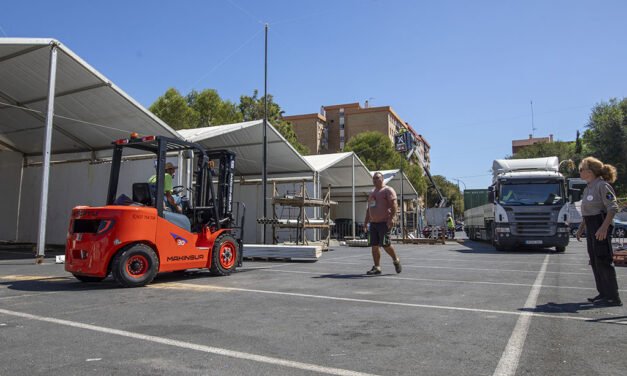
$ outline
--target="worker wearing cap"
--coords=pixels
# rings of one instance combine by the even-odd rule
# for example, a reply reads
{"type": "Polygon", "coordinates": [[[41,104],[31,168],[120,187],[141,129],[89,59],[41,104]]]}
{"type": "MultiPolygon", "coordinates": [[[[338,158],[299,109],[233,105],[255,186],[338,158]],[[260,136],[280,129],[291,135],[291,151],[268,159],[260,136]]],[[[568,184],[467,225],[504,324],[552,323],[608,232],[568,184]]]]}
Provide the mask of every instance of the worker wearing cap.
{"type": "MultiPolygon", "coordinates": [[[[173,196],[172,192],[173,190],[173,178],[178,167],[167,161],[165,168],[164,183],[164,197],[166,200],[166,205],[171,209],[179,213],[183,213],[181,207],[179,206],[180,202],[180,196],[173,196]]],[[[157,175],[154,175],[149,178],[148,183],[151,184],[156,184],[157,175]]]]}
{"type": "Polygon", "coordinates": [[[453,219],[450,213],[447,213],[447,217],[446,222],[447,227],[449,236],[450,239],[454,239],[455,231],[455,224],[453,219]]]}
{"type": "Polygon", "coordinates": [[[616,180],[616,167],[601,162],[597,158],[587,157],[582,160],[579,166],[580,177],[588,183],[584,190],[581,206],[582,221],[576,235],[578,242],[585,229],[589,258],[599,295],[587,300],[596,305],[607,306],[623,306],[619,294],[616,274],[613,264],[613,253],[610,236],[612,232],[612,225],[613,219],[619,208],[614,191],[610,184],[616,180]]]}

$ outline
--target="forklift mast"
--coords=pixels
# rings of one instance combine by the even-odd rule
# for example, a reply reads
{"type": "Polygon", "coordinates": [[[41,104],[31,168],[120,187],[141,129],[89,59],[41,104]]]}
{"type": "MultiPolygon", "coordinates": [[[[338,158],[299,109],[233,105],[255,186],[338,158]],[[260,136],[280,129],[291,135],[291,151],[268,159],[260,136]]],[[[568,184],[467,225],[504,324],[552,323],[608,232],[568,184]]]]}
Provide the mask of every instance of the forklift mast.
{"type": "Polygon", "coordinates": [[[233,194],[235,159],[235,153],[225,150],[217,150],[215,151],[209,151],[204,155],[199,156],[196,170],[194,173],[196,177],[196,182],[194,200],[195,207],[211,207],[218,228],[224,227],[228,227],[233,220],[233,194]],[[213,183],[213,176],[217,174],[217,193],[214,188],[213,183]],[[213,160],[217,160],[218,171],[214,171],[215,164],[213,160]]]}
{"type": "Polygon", "coordinates": [[[164,198],[164,181],[166,158],[168,152],[180,152],[193,151],[192,155],[198,159],[193,173],[195,177],[193,189],[193,205],[189,214],[193,223],[198,224],[211,224],[217,229],[230,227],[234,224],[233,213],[233,195],[235,160],[235,153],[227,150],[216,150],[208,151],[202,145],[161,136],[147,136],[142,138],[133,136],[129,139],[121,139],[114,142],[114,147],[107,199],[107,204],[112,205],[116,197],[123,151],[126,147],[156,154],[157,159],[156,170],[156,184],[154,202],[158,215],[163,218],[164,198]],[[214,186],[214,176],[217,177],[217,190],[214,186]],[[213,167],[218,167],[217,173],[213,167]]]}

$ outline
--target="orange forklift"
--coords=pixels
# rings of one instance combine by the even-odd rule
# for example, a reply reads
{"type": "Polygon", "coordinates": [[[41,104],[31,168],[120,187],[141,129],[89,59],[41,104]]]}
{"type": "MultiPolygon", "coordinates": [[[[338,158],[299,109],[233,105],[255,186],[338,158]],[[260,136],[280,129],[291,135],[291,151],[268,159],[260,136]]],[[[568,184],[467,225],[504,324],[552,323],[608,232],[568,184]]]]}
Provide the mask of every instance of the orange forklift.
{"type": "Polygon", "coordinates": [[[106,205],[98,207],[78,206],[73,209],[66,241],[65,269],[82,282],[99,282],[111,274],[117,283],[125,287],[139,287],[150,283],[159,272],[183,271],[187,269],[208,268],[213,275],[228,275],[242,265],[242,244],[245,209],[244,204],[232,202],[235,159],[235,154],[227,150],[208,151],[198,144],[160,136],[139,137],[134,132],[129,139],[122,139],[114,142],[110,176],[106,205]],[[130,149],[136,154],[152,153],[156,154],[156,184],[137,182],[132,184],[132,199],[125,195],[117,195],[123,152],[130,149]],[[167,208],[164,190],[166,155],[173,152],[182,152],[184,158],[194,160],[193,177],[191,187],[173,186],[174,194],[181,198],[181,213],[167,208]],[[190,194],[191,198],[182,195],[186,192],[190,194]],[[218,178],[214,187],[214,177],[218,178]],[[233,217],[234,206],[236,213],[233,217]]]}

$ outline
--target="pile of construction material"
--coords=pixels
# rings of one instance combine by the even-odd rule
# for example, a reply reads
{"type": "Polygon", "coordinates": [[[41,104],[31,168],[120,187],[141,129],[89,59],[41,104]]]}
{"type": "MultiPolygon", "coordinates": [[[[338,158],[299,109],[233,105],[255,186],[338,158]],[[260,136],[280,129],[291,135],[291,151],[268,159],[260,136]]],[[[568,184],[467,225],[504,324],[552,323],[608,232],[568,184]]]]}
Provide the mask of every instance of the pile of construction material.
{"type": "Polygon", "coordinates": [[[270,259],[293,260],[302,260],[317,261],[317,259],[321,257],[323,250],[323,245],[299,245],[277,244],[270,245],[258,244],[245,244],[243,248],[243,257],[246,259],[270,259]]]}

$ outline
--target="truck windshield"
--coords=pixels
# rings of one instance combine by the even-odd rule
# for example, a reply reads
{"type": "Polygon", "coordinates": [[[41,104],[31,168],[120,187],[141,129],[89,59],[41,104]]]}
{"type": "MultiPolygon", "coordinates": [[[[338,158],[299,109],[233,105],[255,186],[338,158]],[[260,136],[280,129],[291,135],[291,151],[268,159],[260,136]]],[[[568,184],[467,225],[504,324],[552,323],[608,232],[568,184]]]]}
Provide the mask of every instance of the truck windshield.
{"type": "Polygon", "coordinates": [[[499,203],[506,205],[560,205],[564,203],[564,199],[562,196],[561,184],[557,183],[530,184],[505,184],[501,186],[499,197],[499,203]]]}

